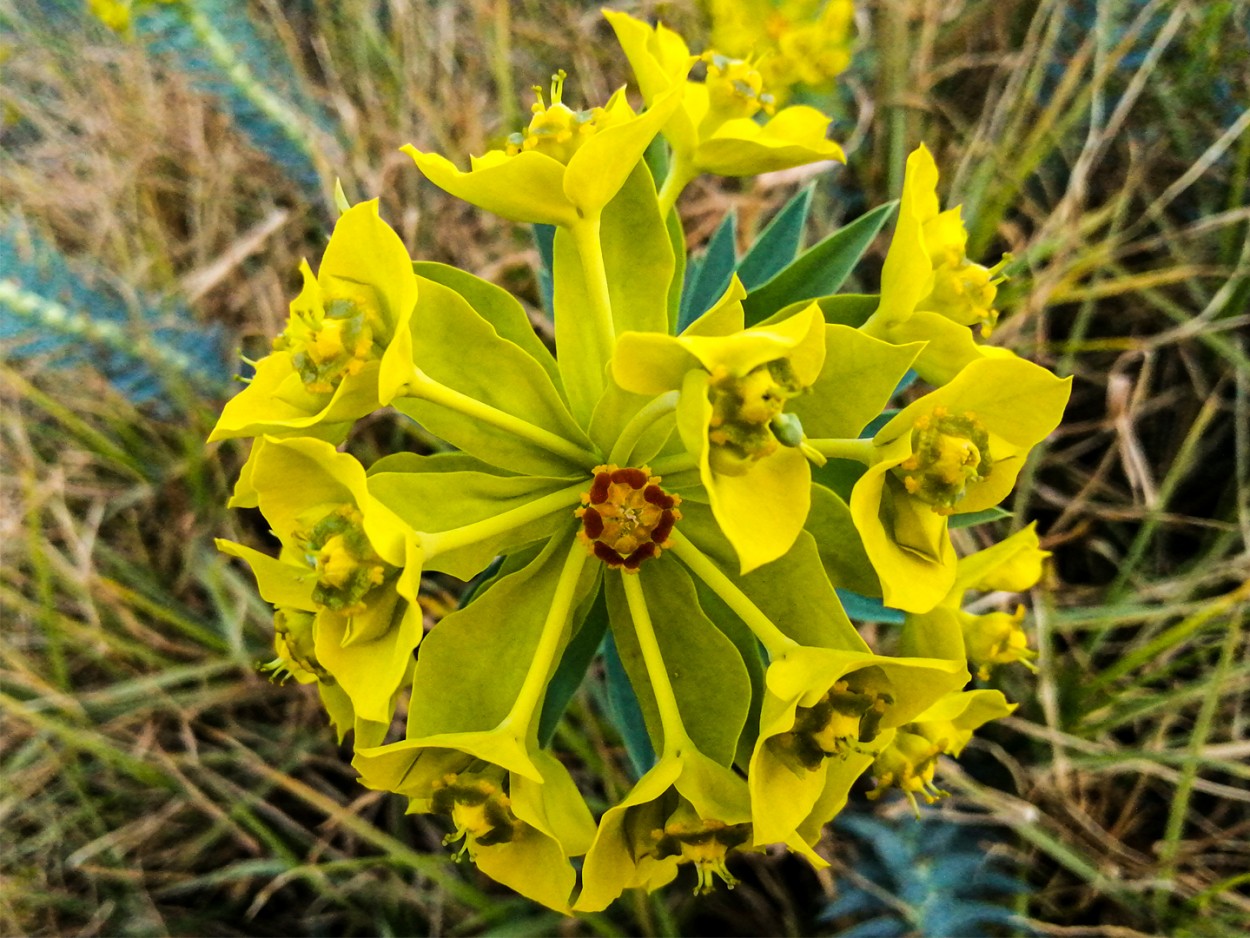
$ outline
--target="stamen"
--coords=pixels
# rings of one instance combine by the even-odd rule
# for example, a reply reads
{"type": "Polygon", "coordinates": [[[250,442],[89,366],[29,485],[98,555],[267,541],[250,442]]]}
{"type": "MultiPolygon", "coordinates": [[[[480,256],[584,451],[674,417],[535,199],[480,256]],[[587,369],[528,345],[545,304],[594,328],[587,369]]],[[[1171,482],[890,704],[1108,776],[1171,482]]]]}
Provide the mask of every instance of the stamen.
{"type": "Polygon", "coordinates": [[[652,475],[647,467],[597,466],[590,490],[582,495],[583,506],[573,512],[583,523],[578,535],[594,556],[610,566],[633,573],[645,560],[659,555],[661,548],[665,547],[681,514],[677,508],[681,497],[664,492],[660,485],[661,477],[652,475]]]}
{"type": "Polygon", "coordinates": [[[669,819],[664,828],[652,830],[651,836],[654,843],[654,854],[659,860],[676,855],[679,863],[695,863],[697,876],[694,895],[706,895],[713,891],[718,877],[728,888],[733,889],[737,882],[726,866],[728,853],[744,844],[750,838],[751,824],[728,824],[716,819],[699,819],[687,804],[683,804],[669,819]]]}
{"type": "Polygon", "coordinates": [[[860,744],[871,743],[879,733],[882,720],[894,700],[890,693],[872,689],[881,686],[884,678],[878,668],[866,668],[851,674],[835,683],[822,698],[810,707],[797,707],[792,729],[771,739],[770,744],[784,759],[813,772],[828,758],[836,756],[844,760],[851,752],[862,752],[860,744]]]}
{"type": "Polygon", "coordinates": [[[929,504],[936,513],[944,515],[952,514],[958,501],[963,498],[968,486],[985,480],[992,470],[993,464],[988,433],[972,411],[956,416],[951,415],[947,408],[938,406],[928,415],[923,415],[914,422],[912,436],[913,453],[890,471],[908,494],[929,504]]]}
{"type": "Polygon", "coordinates": [[[490,846],[512,842],[520,822],[512,812],[509,797],[504,788],[504,775],[497,769],[482,775],[466,772],[448,774],[432,784],[431,813],[444,815],[452,822],[454,830],[443,839],[443,844],[449,846],[460,842],[460,848],[452,856],[457,862],[467,854],[471,859],[477,846],[490,846]]]}
{"type": "Polygon", "coordinates": [[[312,597],[317,604],[336,612],[355,614],[365,609],[365,595],[397,571],[378,556],[364,531],[362,514],[354,505],[341,505],[323,515],[308,531],[297,533],[296,538],[302,548],[305,561],[316,573],[317,581],[312,597]]]}

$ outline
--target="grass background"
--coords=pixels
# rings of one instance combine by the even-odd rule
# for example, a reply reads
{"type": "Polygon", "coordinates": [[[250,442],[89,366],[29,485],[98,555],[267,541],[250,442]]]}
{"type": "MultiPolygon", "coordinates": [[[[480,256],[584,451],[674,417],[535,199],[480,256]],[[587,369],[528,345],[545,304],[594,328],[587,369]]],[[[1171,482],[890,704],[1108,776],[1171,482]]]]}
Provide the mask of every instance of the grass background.
{"type": "MultiPolygon", "coordinates": [[[[974,256],[1015,255],[996,341],[1077,379],[1064,423],[1030,465],[998,534],[1036,517],[1055,562],[1031,599],[1040,673],[1002,668],[994,681],[1022,706],[940,774],[953,796],[918,825],[892,798],[831,833],[833,874],[817,876],[787,856],[746,857],[738,889],[695,900],[685,889],[626,899],[601,916],[564,921],[447,860],[437,824],[404,816],[402,799],[360,789],[307,689],[271,685],[254,667],[269,655],[270,616],[246,573],[213,552],[213,536],[257,538],[257,518],[222,508],[242,449],[202,443],[229,388],[230,348],[258,355],[283,324],[300,257],[318,258],[332,222],[335,177],[353,200],[376,196],[415,256],[455,263],[520,294],[544,332],[530,234],[447,197],[424,181],[396,147],[407,142],[453,154],[484,151],[521,122],[527,86],[567,67],[570,101],[600,101],[628,74],[593,3],[480,0],[468,3],[272,0],[152,6],[123,38],[90,19],[73,0],[0,1],[0,321],[2,405],[0,711],[0,932],[35,934],[869,934],[1234,935],[1250,924],[1247,609],[1250,603],[1250,113],[1250,17],[1245,0],[876,0],[856,4],[861,41],[853,67],[832,99],[849,164],[818,181],[810,240],[898,192],[905,153],[924,139],[942,166],[944,204],[963,203],[974,256]],[[934,911],[968,882],[970,855],[982,867],[979,896],[1016,913],[1009,921],[941,919],[934,911]]],[[[747,181],[699,180],[681,201],[692,248],[698,249],[731,206],[750,232],[806,180],[793,173],[747,181]]],[[[593,681],[578,696],[556,743],[598,798],[618,796],[629,783],[593,681]]],[[[384,415],[370,420],[359,445],[368,453],[415,445],[412,431],[384,415]]],[[[699,37],[707,24],[696,6],[625,3],[699,37]]],[[[430,581],[429,618],[455,601],[446,584],[430,581]]],[[[884,238],[853,286],[873,290],[884,238]]]]}

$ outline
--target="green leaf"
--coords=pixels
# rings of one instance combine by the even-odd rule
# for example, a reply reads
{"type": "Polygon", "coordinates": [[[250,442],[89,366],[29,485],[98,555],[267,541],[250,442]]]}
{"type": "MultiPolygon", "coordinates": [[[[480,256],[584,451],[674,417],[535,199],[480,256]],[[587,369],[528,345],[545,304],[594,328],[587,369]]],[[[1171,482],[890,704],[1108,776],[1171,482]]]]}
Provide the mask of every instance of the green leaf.
{"type": "MultiPolygon", "coordinates": [[[[593,413],[588,431],[593,442],[604,454],[609,453],[631,419],[653,399],[649,396],[624,390],[611,378],[593,413]]],[[[666,417],[658,420],[644,433],[635,448],[632,465],[641,465],[654,458],[669,438],[675,426],[674,418],[666,417]]]]}
{"type": "MultiPolygon", "coordinates": [[[[569,486],[569,480],[529,476],[505,476],[475,471],[437,471],[441,458],[408,454],[404,471],[378,472],[368,476],[369,492],[415,530],[432,533],[449,530],[493,517],[569,486]]],[[[470,579],[487,566],[495,556],[552,535],[572,519],[572,505],[512,530],[506,531],[473,544],[428,557],[424,569],[446,572],[462,580],[470,579]]]]}
{"type": "MultiPolygon", "coordinates": [[[[530,668],[571,540],[566,532],[552,538],[542,552],[527,567],[496,580],[470,604],[444,617],[423,641],[418,658],[410,708],[409,737],[491,730],[507,715],[530,668]]],[[[596,571],[588,564],[575,600],[585,595],[596,571]]]]}
{"type": "Polygon", "coordinates": [[[823,467],[812,466],[812,478],[814,482],[830,489],[845,501],[849,501],[854,485],[863,475],[866,468],[863,463],[848,459],[829,459],[823,467]]]}
{"type": "Polygon", "coordinates": [[[541,714],[538,733],[540,746],[546,747],[553,736],[560,720],[581,683],[603,640],[608,624],[606,601],[602,590],[597,590],[593,601],[588,610],[584,610],[581,624],[566,647],[548,687],[541,714]]]}
{"type": "Polygon", "coordinates": [[[452,289],[460,295],[484,318],[494,327],[499,336],[518,345],[542,366],[556,386],[560,387],[559,372],[555,359],[536,334],[524,308],[518,300],[501,287],[454,267],[436,262],[417,261],[412,264],[415,273],[420,277],[437,282],[452,289]]]}
{"type": "MultiPolygon", "coordinates": [[[[669,291],[676,264],[668,230],[660,216],[653,182],[646,166],[640,163],[601,214],[599,237],[616,334],[632,331],[668,334],[669,291]]],[[[599,345],[586,276],[574,236],[563,227],[555,232],[554,247],[555,330],[557,347],[565,352],[557,359],[572,410],[582,424],[587,424],[604,387],[605,361],[600,361],[593,352],[599,345]]]]}
{"type": "Polygon", "coordinates": [[[737,272],[748,291],[756,289],[769,281],[794,260],[800,246],[813,194],[813,186],[808,185],[786,203],[754,241],[738,265],[737,272]]]}
{"type": "Polygon", "coordinates": [[[643,155],[644,160],[654,179],[661,180],[665,179],[670,171],[669,148],[667,143],[662,135],[657,135],[648,146],[643,155]]]}
{"type": "Polygon", "coordinates": [[[973,526],[1010,517],[1011,513],[998,506],[994,506],[980,511],[952,515],[949,519],[949,527],[953,529],[973,526]]]}
{"type": "Polygon", "coordinates": [[[653,179],[646,166],[640,163],[632,172],[618,193],[604,209],[601,219],[600,235],[616,334],[628,331],[667,333],[670,285],[674,278],[675,260],[669,230],[660,215],[653,179]]]}
{"type": "Polygon", "coordinates": [[[744,768],[748,765],[758,737],[761,700],[764,692],[764,678],[766,663],[763,650],[755,636],[739,616],[730,609],[718,595],[698,579],[694,578],[699,604],[705,614],[735,646],[747,669],[752,691],[749,711],[743,732],[740,736],[734,762],[744,768]]]}
{"type": "Polygon", "coordinates": [[[760,285],[749,283],[743,275],[749,293],[744,305],[748,326],[756,323],[789,304],[811,300],[834,293],[844,282],[896,207],[897,201],[876,208],[828,236],[760,285]]]}
{"type": "Polygon", "coordinates": [[[825,572],[816,542],[809,532],[801,532],[792,549],[780,558],[739,579],[738,584],[757,606],[787,635],[805,645],[861,652],[871,651],[849,620],[825,572]]]}
{"type": "MultiPolygon", "coordinates": [[[[413,362],[435,380],[470,397],[557,434],[589,449],[590,442],[569,413],[566,403],[540,363],[517,344],[505,338],[457,292],[434,281],[419,278],[419,300],[412,336],[413,362]]],[[[435,403],[403,396],[394,402],[394,407],[419,422],[432,433],[484,461],[509,470],[541,475],[563,475],[575,469],[564,459],[516,435],[435,403]]]]}
{"type": "Polygon", "coordinates": [[[844,325],[857,328],[867,321],[879,304],[879,295],[840,294],[832,296],[822,297],[817,300],[827,323],[844,325]]]}
{"type": "MultiPolygon", "coordinates": [[[[702,754],[723,765],[731,764],[747,716],[750,699],[750,678],[735,645],[700,611],[692,579],[683,566],[669,555],[648,561],[639,574],[659,646],[687,733],[702,754]]],[[[605,583],[612,630],[623,665],[636,694],[652,740],[662,739],[655,697],[620,580],[625,574],[609,575],[605,583]]]]}
{"type": "Polygon", "coordinates": [[[865,595],[880,596],[881,590],[876,573],[868,558],[846,501],[832,490],[822,485],[814,484],[812,490],[812,504],[805,527],[815,538],[826,575],[835,587],[843,587],[865,595]]]}
{"type": "Polygon", "coordinates": [[[688,258],[684,229],[678,212],[671,211],[666,220],[666,228],[674,260],[674,270],[669,286],[667,309],[669,332],[676,332],[684,299],[684,288],[688,258]]]}
{"type": "Polygon", "coordinates": [[[825,363],[809,394],[804,394],[788,403],[787,410],[800,418],[805,434],[811,438],[857,438],[870,420],[880,414],[922,349],[922,344],[896,345],[875,339],[855,329],[841,325],[825,325],[825,363]]]}
{"type": "Polygon", "coordinates": [[[683,296],[677,332],[682,332],[696,319],[717,302],[728,286],[736,266],[736,210],[731,210],[725,217],[710,239],[697,267],[683,296]]]}
{"type": "Polygon", "coordinates": [[[604,370],[607,362],[600,361],[594,351],[599,343],[581,259],[574,237],[566,228],[556,228],[553,245],[553,312],[556,346],[565,352],[558,357],[558,364],[571,411],[579,422],[586,424],[604,387],[604,370]]]}

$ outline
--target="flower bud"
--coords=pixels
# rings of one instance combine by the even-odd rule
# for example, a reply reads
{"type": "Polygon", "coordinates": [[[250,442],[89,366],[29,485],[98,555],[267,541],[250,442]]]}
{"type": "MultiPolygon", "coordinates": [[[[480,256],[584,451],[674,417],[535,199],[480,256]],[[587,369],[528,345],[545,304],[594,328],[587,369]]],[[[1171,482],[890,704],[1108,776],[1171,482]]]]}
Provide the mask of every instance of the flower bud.
{"type": "Polygon", "coordinates": [[[1019,662],[1033,670],[1037,669],[1032,662],[1037,656],[1037,652],[1028,648],[1028,638],[1022,627],[1025,611],[1023,606],[1018,606],[1015,613],[995,612],[979,615],[961,615],[965,647],[968,658],[978,669],[978,677],[983,680],[989,679],[992,666],[1019,662]]]}

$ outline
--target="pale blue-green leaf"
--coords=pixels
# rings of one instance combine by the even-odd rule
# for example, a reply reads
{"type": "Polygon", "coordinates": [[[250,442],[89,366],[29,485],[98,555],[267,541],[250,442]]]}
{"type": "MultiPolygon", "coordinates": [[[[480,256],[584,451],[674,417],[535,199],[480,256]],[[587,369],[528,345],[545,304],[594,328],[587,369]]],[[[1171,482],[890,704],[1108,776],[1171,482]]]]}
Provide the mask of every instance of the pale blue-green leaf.
{"type": "Polygon", "coordinates": [[[666,228],[674,260],[674,269],[669,286],[667,306],[668,332],[677,333],[684,296],[684,286],[686,282],[688,258],[685,235],[680,215],[677,211],[671,211],[666,218],[666,228]]]}
{"type": "Polygon", "coordinates": [[[554,316],[553,293],[554,241],[556,230],[555,226],[543,224],[534,224],[532,228],[533,239],[539,255],[539,267],[537,272],[543,307],[549,316],[554,316]]]}
{"type": "Polygon", "coordinates": [[[839,933],[838,938],[897,938],[908,933],[910,929],[903,920],[887,915],[861,922],[839,933]]]}
{"type": "Polygon", "coordinates": [[[1010,926],[1013,934],[1037,934],[1026,920],[1009,908],[986,902],[962,902],[942,903],[935,908],[927,909],[924,919],[924,934],[936,938],[965,938],[969,936],[986,935],[990,934],[989,926],[998,925],[1010,926]]]}

